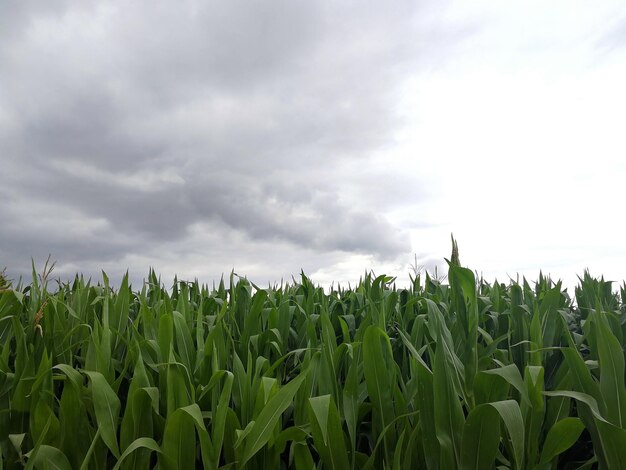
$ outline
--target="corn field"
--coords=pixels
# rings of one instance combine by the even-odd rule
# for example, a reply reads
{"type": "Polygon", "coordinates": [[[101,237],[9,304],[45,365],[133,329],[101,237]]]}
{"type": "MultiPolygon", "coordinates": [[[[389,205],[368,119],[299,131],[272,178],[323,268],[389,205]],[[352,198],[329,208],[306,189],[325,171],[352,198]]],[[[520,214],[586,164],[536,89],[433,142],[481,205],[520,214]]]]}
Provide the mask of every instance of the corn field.
{"type": "Polygon", "coordinates": [[[47,277],[34,274],[29,286],[4,284],[0,292],[0,469],[190,469],[470,469],[626,469],[626,390],[624,376],[625,313],[626,288],[614,294],[611,283],[585,274],[571,299],[562,286],[541,275],[537,282],[486,283],[452,259],[445,283],[426,274],[412,275],[410,288],[397,288],[392,277],[365,275],[356,287],[323,290],[303,274],[291,284],[262,288],[234,274],[214,287],[177,280],[167,289],[152,270],[140,289],[134,290],[125,275],[118,288],[111,288],[106,275],[95,285],[81,277],[52,287],[47,277]]]}

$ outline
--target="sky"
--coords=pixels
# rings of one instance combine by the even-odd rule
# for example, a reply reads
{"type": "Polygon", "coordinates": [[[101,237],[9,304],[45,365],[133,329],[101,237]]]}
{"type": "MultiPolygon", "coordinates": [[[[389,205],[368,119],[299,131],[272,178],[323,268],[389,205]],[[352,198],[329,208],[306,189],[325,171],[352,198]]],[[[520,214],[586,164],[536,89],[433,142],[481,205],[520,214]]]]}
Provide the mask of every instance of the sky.
{"type": "Polygon", "coordinates": [[[626,4],[620,1],[392,1],[178,1],[0,0],[0,264],[14,280],[31,272],[31,258],[40,270],[49,254],[56,262],[55,275],[66,279],[79,272],[98,280],[101,269],[116,280],[128,269],[133,282],[140,283],[152,266],[167,284],[175,276],[210,283],[233,271],[262,285],[306,273],[319,285],[355,283],[365,271],[396,276],[401,286],[415,266],[445,274],[452,232],[458,241],[461,263],[488,279],[537,278],[540,270],[572,286],[585,269],[620,283],[626,276],[623,203],[626,198],[626,4]]]}

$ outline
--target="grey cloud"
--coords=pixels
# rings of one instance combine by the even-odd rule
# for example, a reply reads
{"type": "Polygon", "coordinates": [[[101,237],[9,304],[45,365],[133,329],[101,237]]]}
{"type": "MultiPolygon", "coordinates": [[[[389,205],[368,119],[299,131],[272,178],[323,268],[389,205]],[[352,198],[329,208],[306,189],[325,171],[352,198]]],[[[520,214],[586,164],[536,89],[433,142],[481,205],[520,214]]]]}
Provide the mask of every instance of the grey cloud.
{"type": "Polygon", "coordinates": [[[356,167],[368,164],[372,150],[384,147],[401,121],[394,111],[395,92],[404,73],[413,68],[422,47],[414,21],[416,12],[411,1],[383,7],[376,3],[329,6],[311,2],[204,2],[193,12],[193,2],[180,5],[112,2],[83,4],[59,1],[57,10],[32,1],[15,12],[10,30],[0,30],[0,149],[3,166],[13,170],[2,177],[12,207],[23,207],[23,218],[0,207],[0,216],[12,217],[11,227],[0,228],[1,254],[9,265],[49,251],[64,261],[79,264],[151,252],[146,247],[186,241],[194,224],[224,225],[224,233],[241,233],[252,240],[267,241],[322,253],[344,251],[392,258],[410,250],[407,234],[386,219],[384,205],[352,203],[341,194],[365,184],[397,201],[404,194],[393,181],[372,181],[370,176],[336,172],[338,161],[352,161],[356,167]],[[30,233],[25,233],[29,208],[43,201],[63,214],[70,210],[79,226],[81,218],[102,220],[100,229],[81,238],[48,229],[48,218],[30,233]]]}
{"type": "Polygon", "coordinates": [[[254,202],[253,198],[232,201],[221,200],[212,208],[217,210],[220,218],[233,227],[246,231],[254,237],[269,239],[285,239],[298,245],[326,251],[339,250],[354,252],[374,253],[386,258],[408,250],[408,237],[390,224],[382,217],[374,213],[349,208],[334,199],[332,194],[313,195],[308,204],[295,204],[280,202],[272,205],[265,203],[259,204],[254,202]]]}
{"type": "Polygon", "coordinates": [[[138,5],[138,11],[123,15],[130,20],[122,23],[125,27],[118,38],[126,44],[137,44],[121,59],[126,61],[129,68],[155,92],[159,100],[174,94],[177,100],[193,97],[198,89],[216,88],[225,89],[247,89],[254,88],[288,69],[311,50],[321,17],[317,7],[312,3],[282,1],[273,3],[247,2],[231,2],[203,3],[193,14],[187,9],[159,8],[146,12],[142,5],[138,5]],[[146,19],[136,22],[146,14],[146,19]]]}
{"type": "MultiPolygon", "coordinates": [[[[33,0],[9,0],[2,5],[2,13],[0,16],[0,27],[3,37],[11,39],[24,33],[31,24],[33,19],[40,17],[63,15],[71,2],[68,0],[51,0],[47,1],[33,0]]],[[[4,43],[4,47],[8,47],[8,43],[4,43]]],[[[0,42],[0,50],[3,48],[0,42]]]]}

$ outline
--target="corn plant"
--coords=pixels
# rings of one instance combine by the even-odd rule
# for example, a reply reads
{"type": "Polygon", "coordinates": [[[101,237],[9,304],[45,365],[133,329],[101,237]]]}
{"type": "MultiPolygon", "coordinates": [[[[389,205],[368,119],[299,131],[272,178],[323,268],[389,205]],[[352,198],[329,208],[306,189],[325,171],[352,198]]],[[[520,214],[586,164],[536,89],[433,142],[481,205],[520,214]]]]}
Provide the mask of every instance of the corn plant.
{"type": "Polygon", "coordinates": [[[29,286],[2,284],[0,303],[0,469],[34,468],[83,469],[283,468],[306,469],[487,469],[626,468],[626,391],[624,379],[625,301],[626,286],[614,294],[611,283],[584,274],[573,300],[561,284],[541,275],[537,282],[488,283],[460,264],[456,242],[448,267],[447,282],[416,271],[408,287],[398,288],[393,278],[366,273],[355,287],[324,290],[303,274],[291,284],[262,288],[235,274],[211,287],[176,279],[167,289],[153,270],[139,288],[132,287],[126,274],[114,289],[105,273],[97,284],[78,276],[72,281],[49,288],[49,267],[42,277],[34,273],[29,286]]]}

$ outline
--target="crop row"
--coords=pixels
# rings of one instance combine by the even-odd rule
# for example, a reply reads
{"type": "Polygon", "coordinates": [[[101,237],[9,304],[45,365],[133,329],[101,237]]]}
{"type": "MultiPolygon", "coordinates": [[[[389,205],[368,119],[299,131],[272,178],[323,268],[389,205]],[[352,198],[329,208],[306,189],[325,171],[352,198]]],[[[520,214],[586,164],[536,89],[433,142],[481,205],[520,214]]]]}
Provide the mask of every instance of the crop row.
{"type": "Polygon", "coordinates": [[[140,290],[134,290],[125,275],[118,289],[111,288],[105,274],[97,286],[79,277],[51,288],[47,277],[34,274],[30,286],[3,287],[0,297],[0,468],[105,469],[175,468],[418,469],[479,469],[626,468],[626,389],[624,379],[624,291],[613,294],[610,283],[584,275],[572,299],[561,287],[543,276],[535,283],[486,283],[452,259],[446,283],[425,275],[412,276],[410,288],[397,288],[390,277],[365,275],[356,287],[323,290],[304,275],[292,284],[261,288],[235,275],[210,289],[196,282],[177,281],[167,290],[152,270],[140,290]]]}

